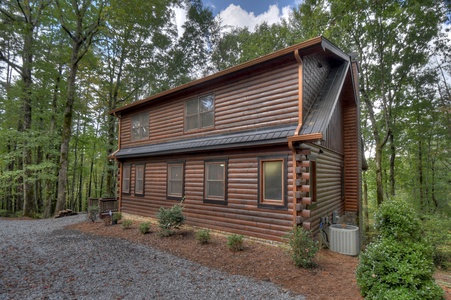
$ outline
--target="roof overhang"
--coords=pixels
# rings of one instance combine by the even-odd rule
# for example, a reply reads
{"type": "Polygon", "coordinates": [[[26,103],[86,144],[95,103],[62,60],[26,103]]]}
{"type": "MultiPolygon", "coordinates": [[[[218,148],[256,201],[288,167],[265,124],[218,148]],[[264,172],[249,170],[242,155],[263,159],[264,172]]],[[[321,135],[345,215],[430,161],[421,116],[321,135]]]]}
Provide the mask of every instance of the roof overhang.
{"type": "Polygon", "coordinates": [[[234,149],[241,149],[246,147],[285,144],[287,143],[287,138],[293,136],[296,129],[296,125],[289,125],[291,126],[278,127],[261,129],[230,134],[225,134],[186,140],[155,144],[121,149],[114,154],[114,158],[119,159],[168,155],[188,153],[217,150],[234,149]]]}
{"type": "Polygon", "coordinates": [[[203,78],[196,80],[190,82],[174,88],[151,96],[116,109],[109,111],[110,114],[117,116],[127,111],[138,109],[150,102],[168,99],[183,95],[192,91],[198,91],[204,88],[210,88],[215,85],[228,80],[250,72],[258,68],[263,68],[286,61],[291,61],[295,62],[296,58],[294,54],[296,51],[302,57],[316,52],[321,51],[329,58],[340,62],[345,61],[350,61],[350,57],[343,52],[335,45],[323,37],[319,36],[295,45],[283,49],[267,55],[257,58],[247,62],[224,70],[203,78]]]}

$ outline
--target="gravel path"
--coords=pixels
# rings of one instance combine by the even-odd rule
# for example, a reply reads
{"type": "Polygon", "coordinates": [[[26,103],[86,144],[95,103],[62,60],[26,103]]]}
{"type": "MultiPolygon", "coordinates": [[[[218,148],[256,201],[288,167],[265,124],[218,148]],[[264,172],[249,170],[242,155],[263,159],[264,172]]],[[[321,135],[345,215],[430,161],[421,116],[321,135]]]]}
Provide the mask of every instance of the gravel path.
{"type": "Polygon", "coordinates": [[[90,235],[64,228],[64,226],[85,221],[86,214],[56,219],[21,221],[0,220],[0,299],[197,299],[305,299],[301,296],[294,296],[269,282],[257,281],[248,277],[232,275],[191,262],[146,246],[118,239],[90,235]]]}

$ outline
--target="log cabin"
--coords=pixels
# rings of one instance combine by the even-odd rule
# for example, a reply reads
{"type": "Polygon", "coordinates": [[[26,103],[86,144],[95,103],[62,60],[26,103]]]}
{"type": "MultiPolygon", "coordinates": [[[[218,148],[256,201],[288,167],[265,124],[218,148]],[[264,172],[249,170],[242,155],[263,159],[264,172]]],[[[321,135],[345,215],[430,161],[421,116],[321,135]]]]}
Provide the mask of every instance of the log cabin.
{"type": "Polygon", "coordinates": [[[300,226],[318,233],[321,217],[331,216],[332,212],[357,216],[360,208],[362,155],[359,122],[358,65],[353,56],[346,54],[324,37],[318,37],[160,93],[111,111],[119,120],[118,149],[112,156],[119,163],[118,196],[120,210],[125,213],[154,218],[160,207],[169,207],[183,200],[186,224],[268,240],[280,241],[293,226],[300,226]]]}

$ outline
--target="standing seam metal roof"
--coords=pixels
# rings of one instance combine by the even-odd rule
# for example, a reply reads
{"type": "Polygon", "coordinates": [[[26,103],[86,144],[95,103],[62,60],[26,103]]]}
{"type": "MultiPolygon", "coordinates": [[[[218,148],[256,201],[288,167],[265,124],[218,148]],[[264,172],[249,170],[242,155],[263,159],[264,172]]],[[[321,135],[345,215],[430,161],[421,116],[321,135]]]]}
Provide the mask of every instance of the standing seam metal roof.
{"type": "Polygon", "coordinates": [[[296,129],[297,125],[291,125],[282,127],[269,128],[224,135],[219,135],[193,139],[156,144],[130,148],[124,148],[118,151],[114,156],[119,159],[126,158],[163,155],[168,154],[183,153],[197,151],[221,149],[228,149],[259,145],[265,145],[283,143],[287,143],[287,137],[292,136],[296,129]]]}
{"type": "Polygon", "coordinates": [[[339,66],[331,70],[318,98],[316,99],[303,124],[299,135],[318,133],[324,133],[328,126],[336,105],[337,105],[346,76],[349,69],[349,62],[345,61],[339,66]]]}

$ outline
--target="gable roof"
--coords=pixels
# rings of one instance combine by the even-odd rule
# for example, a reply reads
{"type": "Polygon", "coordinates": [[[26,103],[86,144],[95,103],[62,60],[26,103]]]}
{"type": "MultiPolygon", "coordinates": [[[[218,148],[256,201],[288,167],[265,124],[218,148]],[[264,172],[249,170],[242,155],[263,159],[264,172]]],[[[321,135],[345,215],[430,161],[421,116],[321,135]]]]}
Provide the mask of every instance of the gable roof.
{"type": "Polygon", "coordinates": [[[349,70],[349,62],[345,61],[340,65],[331,69],[319,96],[314,103],[302,125],[299,135],[304,135],[318,133],[325,133],[331,119],[336,106],[338,103],[345,80],[349,70]]]}
{"type": "Polygon", "coordinates": [[[296,62],[295,51],[302,57],[311,54],[315,52],[322,51],[323,55],[339,62],[350,61],[350,57],[324,37],[320,36],[283,49],[267,55],[257,58],[247,62],[224,70],[200,79],[195,80],[174,88],[148,97],[116,109],[111,110],[109,114],[117,115],[130,110],[137,109],[153,101],[169,99],[171,97],[177,96],[190,91],[205,87],[208,87],[219,82],[227,80],[239,74],[248,73],[260,68],[277,65],[282,61],[292,60],[296,62]]]}

